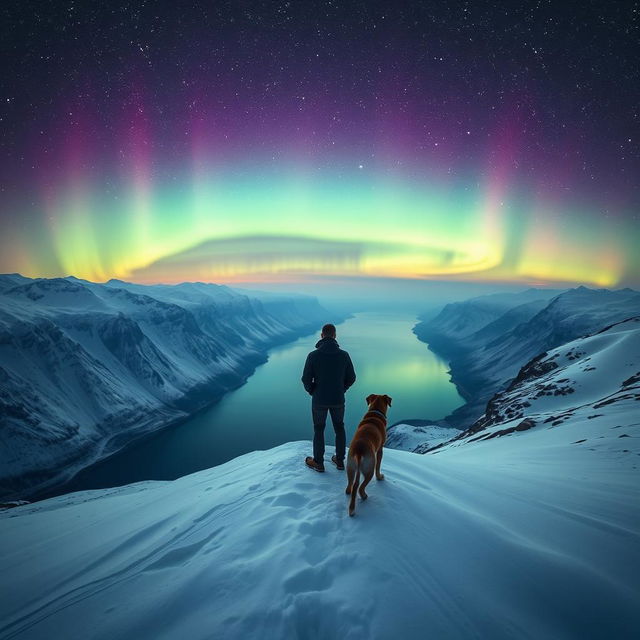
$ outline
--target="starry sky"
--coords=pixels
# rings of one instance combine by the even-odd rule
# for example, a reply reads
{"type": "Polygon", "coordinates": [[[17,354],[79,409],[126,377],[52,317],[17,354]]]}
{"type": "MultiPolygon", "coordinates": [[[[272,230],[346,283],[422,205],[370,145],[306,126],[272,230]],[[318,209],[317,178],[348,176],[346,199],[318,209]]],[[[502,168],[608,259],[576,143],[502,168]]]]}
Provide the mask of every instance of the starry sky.
{"type": "Polygon", "coordinates": [[[640,128],[639,3],[635,2],[295,2],[224,1],[208,2],[10,2],[2,3],[0,95],[0,272],[17,272],[34,277],[74,276],[100,281],[114,277],[142,282],[290,283],[299,286],[315,282],[452,281],[538,285],[640,286],[640,128]]]}

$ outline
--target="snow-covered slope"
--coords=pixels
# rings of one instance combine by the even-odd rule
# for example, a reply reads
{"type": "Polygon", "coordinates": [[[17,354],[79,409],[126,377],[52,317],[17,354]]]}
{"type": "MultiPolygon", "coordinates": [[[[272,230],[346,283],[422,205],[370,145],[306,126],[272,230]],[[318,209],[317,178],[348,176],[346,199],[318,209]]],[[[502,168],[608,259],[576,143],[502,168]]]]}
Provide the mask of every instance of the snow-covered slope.
{"type": "Polygon", "coordinates": [[[321,475],[303,466],[311,443],[289,443],[268,451],[251,453],[214,468],[169,482],[147,482],[115,489],[71,494],[0,513],[0,569],[6,589],[0,601],[1,638],[66,639],[155,638],[330,639],[517,638],[632,638],[640,625],[640,561],[638,473],[639,438],[620,440],[600,424],[604,444],[594,448],[571,444],[573,437],[565,428],[532,439],[529,433],[474,444],[423,456],[388,449],[382,462],[386,480],[370,485],[368,502],[358,502],[355,519],[347,516],[344,474],[331,466],[321,475]]]}
{"type": "MultiPolygon", "coordinates": [[[[541,352],[554,348],[566,342],[591,333],[607,325],[640,314],[640,293],[629,289],[615,291],[590,289],[580,287],[555,296],[550,302],[544,299],[526,301],[511,308],[483,325],[486,313],[479,322],[465,322],[472,327],[463,333],[458,330],[460,325],[471,317],[476,318],[477,307],[484,310],[487,305],[484,297],[446,307],[434,321],[418,325],[415,330],[418,336],[429,343],[434,350],[449,355],[453,381],[469,404],[457,413],[458,419],[451,420],[457,426],[475,420],[490,397],[497,391],[505,387],[524,364],[541,352]]],[[[535,289],[524,293],[531,296],[535,289]]]]}
{"type": "MultiPolygon", "coordinates": [[[[627,446],[628,439],[636,441],[640,435],[640,317],[634,317],[605,328],[590,336],[576,339],[548,352],[544,352],[525,365],[507,389],[494,395],[488,403],[484,415],[450,442],[437,446],[438,451],[484,441],[516,436],[520,438],[523,432],[529,432],[522,442],[522,447],[528,447],[533,440],[528,436],[535,433],[548,442],[570,440],[571,444],[592,450],[604,448],[620,454],[633,453],[627,446]]],[[[432,450],[433,446],[427,442],[417,451],[424,452],[432,450]]]]}
{"type": "Polygon", "coordinates": [[[640,313],[640,293],[629,289],[617,291],[601,290],[590,290],[584,287],[569,291],[554,298],[548,305],[529,320],[519,324],[508,332],[497,336],[482,345],[482,350],[474,352],[473,368],[468,373],[493,385],[501,385],[513,378],[524,363],[541,352],[560,345],[568,341],[591,333],[609,324],[620,321],[640,313]]]}
{"type": "Polygon", "coordinates": [[[419,426],[400,423],[389,427],[385,444],[387,448],[412,451],[418,447],[427,445],[431,447],[446,441],[459,434],[458,430],[453,428],[434,424],[428,424],[419,426]]]}
{"type": "Polygon", "coordinates": [[[0,496],[22,495],[25,490],[54,481],[101,456],[109,454],[132,438],[181,418],[220,397],[227,390],[242,383],[258,363],[264,360],[266,348],[326,322],[326,314],[314,298],[299,296],[262,301],[221,286],[199,283],[145,286],[113,281],[101,285],[73,278],[32,280],[14,274],[0,277],[0,496]]]}

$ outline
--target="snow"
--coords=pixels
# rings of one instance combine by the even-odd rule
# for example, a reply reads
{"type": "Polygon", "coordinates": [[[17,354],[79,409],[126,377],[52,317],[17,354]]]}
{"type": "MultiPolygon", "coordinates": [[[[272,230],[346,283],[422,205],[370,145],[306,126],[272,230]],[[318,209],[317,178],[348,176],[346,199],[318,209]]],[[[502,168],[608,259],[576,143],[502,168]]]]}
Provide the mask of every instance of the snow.
{"type": "Polygon", "coordinates": [[[500,434],[528,421],[527,430],[553,432],[544,437],[549,441],[557,437],[564,439],[568,433],[578,445],[589,440],[589,447],[606,443],[611,430],[616,430],[615,437],[620,438],[639,431],[640,415],[637,404],[640,399],[640,317],[634,317],[606,328],[592,335],[569,342],[533,360],[524,367],[508,389],[495,395],[488,404],[486,413],[466,431],[459,435],[451,446],[470,443],[483,439],[515,435],[511,433],[500,434]],[[593,443],[595,436],[602,442],[593,443]]]}
{"type": "Polygon", "coordinates": [[[0,513],[0,568],[4,583],[11,586],[0,601],[1,637],[85,638],[133,637],[164,638],[424,638],[426,633],[433,638],[630,638],[640,622],[638,568],[640,561],[637,467],[638,439],[628,444],[634,453],[622,458],[605,448],[593,451],[543,437],[534,438],[527,433],[424,456],[386,449],[382,466],[386,479],[370,486],[368,502],[358,502],[355,519],[347,517],[346,476],[328,465],[326,474],[318,474],[304,467],[303,458],[310,450],[310,442],[289,443],[265,452],[255,451],[217,467],[170,482],[147,482],[110,490],[75,493],[0,513]]]}
{"type": "Polygon", "coordinates": [[[497,296],[483,296],[447,306],[433,320],[419,324],[413,329],[420,339],[426,341],[433,350],[449,358],[453,382],[468,404],[450,416],[449,421],[456,426],[470,423],[480,415],[488,399],[496,392],[506,387],[522,366],[540,353],[599,330],[603,327],[640,314],[640,293],[631,289],[611,290],[580,287],[559,294],[549,301],[542,291],[531,290],[522,293],[497,296]]]}
{"type": "Polygon", "coordinates": [[[385,447],[393,449],[399,449],[407,451],[412,451],[418,447],[426,444],[430,447],[446,441],[459,434],[459,430],[449,427],[445,427],[434,424],[419,425],[397,424],[388,429],[385,447]]]}

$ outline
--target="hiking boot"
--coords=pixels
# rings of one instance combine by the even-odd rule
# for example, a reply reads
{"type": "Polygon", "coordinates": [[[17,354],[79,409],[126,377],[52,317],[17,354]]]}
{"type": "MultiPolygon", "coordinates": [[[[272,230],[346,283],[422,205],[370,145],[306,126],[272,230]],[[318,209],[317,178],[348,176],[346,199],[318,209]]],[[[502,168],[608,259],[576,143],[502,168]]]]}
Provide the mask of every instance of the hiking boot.
{"type": "Polygon", "coordinates": [[[331,459],[331,460],[335,465],[338,470],[343,470],[345,469],[343,460],[338,460],[334,454],[331,459]]]}
{"type": "Polygon", "coordinates": [[[316,462],[313,457],[306,457],[305,460],[306,465],[311,468],[319,472],[324,472],[325,470],[324,465],[316,462]]]}

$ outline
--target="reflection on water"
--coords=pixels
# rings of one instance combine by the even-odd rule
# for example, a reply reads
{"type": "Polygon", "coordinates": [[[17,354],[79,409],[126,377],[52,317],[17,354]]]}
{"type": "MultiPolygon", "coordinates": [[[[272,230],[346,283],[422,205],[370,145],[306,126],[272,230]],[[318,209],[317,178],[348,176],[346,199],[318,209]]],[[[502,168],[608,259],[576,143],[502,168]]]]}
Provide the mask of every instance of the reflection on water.
{"type": "MultiPolygon", "coordinates": [[[[249,451],[270,448],[284,442],[312,438],[310,399],[303,388],[300,379],[305,358],[320,336],[312,335],[272,350],[267,363],[259,367],[244,386],[226,396],[216,405],[178,426],[165,430],[82,472],[66,490],[106,487],[146,479],[171,479],[224,462],[249,451]]],[[[360,313],[337,327],[337,340],[351,355],[358,379],[347,395],[345,421],[348,441],[366,408],[365,397],[371,393],[388,394],[394,399],[389,414],[390,424],[402,419],[417,418],[441,419],[464,402],[449,380],[447,364],[435,356],[411,331],[416,321],[413,316],[375,313],[360,313]]],[[[327,442],[333,444],[332,427],[327,425],[327,442]]]]}

